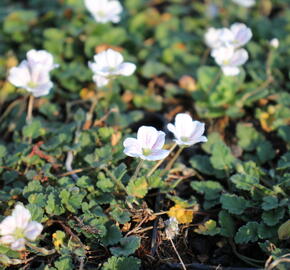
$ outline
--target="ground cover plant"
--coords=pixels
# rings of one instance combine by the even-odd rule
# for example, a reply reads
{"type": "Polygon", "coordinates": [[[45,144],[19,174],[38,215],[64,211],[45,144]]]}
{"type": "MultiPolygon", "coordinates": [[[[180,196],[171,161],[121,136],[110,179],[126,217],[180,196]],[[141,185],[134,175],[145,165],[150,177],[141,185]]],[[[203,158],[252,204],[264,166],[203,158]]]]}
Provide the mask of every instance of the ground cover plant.
{"type": "Polygon", "coordinates": [[[2,0],[0,4],[0,241],[0,269],[32,269],[55,270],[86,269],[118,270],[157,269],[213,269],[224,267],[279,269],[290,269],[290,202],[290,77],[290,2],[286,0],[167,0],[50,0],[2,0]]]}

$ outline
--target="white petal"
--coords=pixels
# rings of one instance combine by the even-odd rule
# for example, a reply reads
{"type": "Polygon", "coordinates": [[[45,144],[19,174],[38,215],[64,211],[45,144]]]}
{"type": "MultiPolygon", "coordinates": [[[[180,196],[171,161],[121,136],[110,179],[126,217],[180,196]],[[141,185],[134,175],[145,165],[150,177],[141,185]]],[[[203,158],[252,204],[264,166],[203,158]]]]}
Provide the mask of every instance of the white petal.
{"type": "Polygon", "coordinates": [[[15,217],[11,216],[7,216],[0,224],[0,235],[8,235],[13,234],[14,230],[15,231],[17,224],[15,217]]]}
{"type": "Polygon", "coordinates": [[[198,121],[193,121],[196,122],[196,127],[192,134],[190,136],[191,139],[197,139],[204,133],[205,129],[205,124],[198,121]]]}
{"type": "Polygon", "coordinates": [[[26,228],[28,224],[31,219],[31,215],[28,209],[26,209],[23,205],[19,204],[18,203],[12,213],[12,215],[15,219],[17,227],[18,228],[26,228]]]}
{"type": "Polygon", "coordinates": [[[138,129],[137,136],[138,144],[142,147],[140,148],[152,149],[153,146],[156,142],[158,138],[159,134],[157,130],[153,127],[149,126],[142,126],[138,129]]]}
{"type": "Polygon", "coordinates": [[[24,232],[26,238],[32,241],[35,241],[36,239],[41,233],[43,229],[43,226],[39,223],[35,221],[30,221],[24,232]]]}
{"type": "Polygon", "coordinates": [[[194,122],[193,121],[190,115],[182,113],[180,113],[176,115],[175,121],[176,135],[178,138],[185,137],[189,137],[192,133],[195,128],[196,123],[194,122]]]}
{"type": "Polygon", "coordinates": [[[249,8],[250,7],[256,4],[255,0],[232,0],[233,2],[242,6],[245,7],[249,8]]]}
{"type": "Polygon", "coordinates": [[[119,72],[118,72],[119,74],[124,76],[128,76],[132,75],[135,71],[136,69],[136,65],[132,63],[124,62],[126,63],[122,63],[119,67],[119,72]]]}
{"type": "Polygon", "coordinates": [[[39,85],[35,88],[31,90],[32,93],[34,97],[39,97],[44,96],[49,94],[50,90],[53,86],[53,83],[50,81],[44,84],[40,85],[39,85]]]}
{"type": "Polygon", "coordinates": [[[11,249],[13,250],[20,251],[25,249],[25,239],[22,238],[17,240],[11,244],[11,249]]]}
{"type": "Polygon", "coordinates": [[[240,69],[238,67],[232,66],[225,66],[221,68],[223,69],[222,70],[224,74],[224,75],[229,76],[235,76],[239,74],[240,73],[240,69]]]}
{"type": "Polygon", "coordinates": [[[154,161],[161,160],[165,158],[169,155],[170,151],[161,149],[160,150],[156,150],[151,153],[151,154],[147,156],[143,156],[145,160],[154,161]]]}
{"type": "Polygon", "coordinates": [[[160,131],[158,131],[158,136],[156,141],[152,147],[153,150],[157,150],[162,148],[163,147],[165,142],[165,138],[166,134],[164,132],[160,131]]]}
{"type": "Polygon", "coordinates": [[[52,54],[44,50],[39,50],[37,51],[33,49],[27,52],[27,59],[30,66],[32,69],[35,65],[39,65],[43,68],[41,69],[45,69],[48,71],[50,71],[56,67],[58,65],[54,65],[53,61],[53,57],[52,54]]]}
{"type": "Polygon", "coordinates": [[[127,155],[133,157],[138,157],[142,154],[142,150],[138,143],[137,139],[133,138],[128,138],[124,141],[123,146],[125,147],[124,152],[127,155]]]}
{"type": "Polygon", "coordinates": [[[240,66],[244,64],[248,59],[249,58],[248,53],[245,49],[240,49],[236,51],[235,52],[230,62],[230,65],[233,66],[240,66]]]}
{"type": "Polygon", "coordinates": [[[114,67],[117,68],[123,61],[124,60],[122,55],[118,52],[113,50],[114,49],[109,49],[106,51],[106,55],[108,63],[110,67],[114,67]]]}
{"type": "Polygon", "coordinates": [[[103,87],[109,84],[109,79],[106,78],[106,77],[98,75],[94,75],[93,78],[94,82],[96,83],[97,87],[103,87]]]}
{"type": "Polygon", "coordinates": [[[14,242],[15,240],[15,238],[11,235],[7,235],[0,238],[0,243],[6,244],[10,244],[14,242]]]}
{"type": "Polygon", "coordinates": [[[10,69],[8,79],[9,82],[17,87],[25,87],[31,80],[31,78],[28,66],[26,61],[23,61],[20,65],[19,67],[14,67],[10,69]]]}
{"type": "Polygon", "coordinates": [[[240,47],[246,44],[252,37],[252,33],[251,29],[246,26],[245,24],[241,23],[236,23],[232,25],[231,25],[230,29],[234,36],[234,43],[235,47],[240,47]]]}
{"type": "Polygon", "coordinates": [[[171,123],[170,122],[167,126],[167,129],[175,135],[176,131],[176,130],[175,126],[171,123]]]}

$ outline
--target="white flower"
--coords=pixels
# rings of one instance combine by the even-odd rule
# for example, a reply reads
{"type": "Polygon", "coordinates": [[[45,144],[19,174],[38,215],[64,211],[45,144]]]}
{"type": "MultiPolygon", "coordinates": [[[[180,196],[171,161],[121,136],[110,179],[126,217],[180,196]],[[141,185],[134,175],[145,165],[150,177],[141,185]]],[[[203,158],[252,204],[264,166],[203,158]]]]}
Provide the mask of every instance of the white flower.
{"type": "MultiPolygon", "coordinates": [[[[225,44],[230,44],[228,45],[235,47],[233,48],[238,48],[245,45],[247,43],[248,43],[252,36],[253,35],[251,29],[246,26],[245,24],[241,23],[233,23],[230,28],[231,36],[227,35],[224,38],[225,44]]],[[[223,37],[220,38],[223,39],[223,37]]]]}
{"type": "Polygon", "coordinates": [[[221,39],[220,40],[221,32],[222,30],[211,27],[211,28],[208,29],[204,36],[204,38],[206,45],[210,48],[215,49],[213,48],[218,48],[223,45],[223,43],[221,39]]]}
{"type": "Polygon", "coordinates": [[[152,161],[164,159],[168,156],[169,152],[168,150],[163,150],[162,148],[165,142],[165,133],[161,131],[157,131],[154,127],[146,126],[141,126],[137,133],[137,139],[133,138],[127,138],[124,142],[124,148],[125,146],[124,153],[131,157],[137,157],[146,160],[152,161]]]}
{"type": "Polygon", "coordinates": [[[273,48],[277,49],[279,46],[279,40],[277,38],[273,38],[270,42],[270,44],[273,48]]]}
{"type": "Polygon", "coordinates": [[[180,113],[176,115],[175,120],[175,125],[171,124],[171,123],[167,125],[168,130],[172,132],[174,134],[175,138],[175,142],[179,145],[186,146],[190,146],[200,142],[206,142],[207,138],[204,136],[202,136],[205,130],[205,124],[198,121],[193,121],[193,120],[190,115],[184,113],[180,113]]]}
{"type": "Polygon", "coordinates": [[[125,76],[129,76],[133,74],[136,69],[136,65],[128,62],[124,62],[123,56],[118,52],[111,49],[107,50],[95,55],[94,58],[95,62],[89,62],[89,66],[91,70],[95,73],[93,78],[100,88],[101,87],[106,85],[109,83],[110,79],[120,75],[125,76]]]}
{"type": "Polygon", "coordinates": [[[117,23],[119,22],[121,18],[120,16],[123,9],[119,1],[115,0],[85,0],[85,5],[88,10],[93,16],[96,21],[100,23],[105,23],[110,22],[117,23]]]}
{"type": "Polygon", "coordinates": [[[27,60],[23,60],[18,67],[14,67],[10,69],[8,78],[9,82],[18,87],[23,88],[30,92],[36,97],[47,95],[54,84],[51,82],[49,72],[57,66],[53,62],[53,56],[49,53],[43,50],[38,51],[34,50],[27,51],[27,60]]]}
{"type": "Polygon", "coordinates": [[[216,49],[222,47],[231,47],[238,48],[244,45],[249,42],[249,41],[252,37],[252,33],[251,29],[246,26],[245,24],[239,23],[235,23],[229,28],[223,28],[217,29],[213,28],[209,28],[205,34],[205,44],[212,49],[216,49]]]}
{"type": "Polygon", "coordinates": [[[49,71],[50,71],[59,66],[58,64],[54,64],[54,60],[52,54],[44,50],[39,50],[31,49],[33,50],[29,50],[26,55],[27,56],[27,60],[30,65],[31,66],[35,66],[39,65],[41,69],[43,69],[49,71]]]}
{"type": "Polygon", "coordinates": [[[247,7],[248,8],[256,4],[256,0],[232,0],[233,2],[244,7],[247,7]]]}
{"type": "Polygon", "coordinates": [[[11,216],[6,217],[0,224],[0,243],[7,245],[9,245],[11,249],[19,251],[25,249],[25,243],[28,241],[35,241],[37,237],[42,233],[43,227],[41,224],[35,221],[31,221],[31,215],[28,209],[18,203],[13,211],[11,216]]]}
{"type": "Polygon", "coordinates": [[[98,87],[103,87],[107,85],[108,85],[110,80],[108,78],[95,74],[93,77],[93,81],[95,82],[98,87]]]}
{"type": "Polygon", "coordinates": [[[174,217],[173,217],[169,218],[169,219],[165,221],[165,226],[166,226],[165,230],[166,236],[167,238],[173,240],[175,236],[177,236],[179,232],[178,222],[176,218],[174,217]]]}
{"type": "Polygon", "coordinates": [[[244,49],[240,49],[236,50],[232,47],[221,47],[221,48],[213,50],[211,55],[213,56],[217,64],[221,66],[223,73],[227,76],[235,76],[239,74],[240,73],[240,69],[239,67],[245,63],[248,59],[248,52],[244,49]]]}

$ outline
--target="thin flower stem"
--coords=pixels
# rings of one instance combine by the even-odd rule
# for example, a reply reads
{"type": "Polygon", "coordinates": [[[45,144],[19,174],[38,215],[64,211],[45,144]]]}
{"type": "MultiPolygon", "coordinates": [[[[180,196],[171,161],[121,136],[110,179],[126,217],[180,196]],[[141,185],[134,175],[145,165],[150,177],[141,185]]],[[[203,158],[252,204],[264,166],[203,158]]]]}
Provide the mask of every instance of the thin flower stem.
{"type": "MultiPolygon", "coordinates": [[[[147,177],[150,177],[159,167],[165,160],[167,157],[163,159],[158,161],[158,163],[156,163],[156,165],[151,169],[147,175],[147,177]]],[[[169,152],[169,154],[176,148],[177,144],[176,142],[170,149],[169,152]]]]}
{"type": "Polygon", "coordinates": [[[138,164],[134,173],[130,180],[131,181],[136,179],[144,162],[144,160],[140,160],[139,164],[138,164]]]}
{"type": "Polygon", "coordinates": [[[108,168],[104,167],[103,169],[111,178],[116,185],[122,190],[126,192],[127,195],[127,191],[124,185],[119,181],[118,180],[114,175],[108,168]]]}
{"type": "Polygon", "coordinates": [[[180,147],[174,156],[167,165],[164,170],[164,172],[165,172],[171,169],[173,165],[177,159],[180,155],[184,148],[185,147],[180,147]]]}
{"type": "Polygon", "coordinates": [[[27,119],[26,117],[27,124],[30,124],[32,120],[32,115],[34,100],[34,96],[32,95],[29,96],[28,106],[27,115],[27,119]]]}
{"type": "Polygon", "coordinates": [[[25,244],[35,251],[40,253],[45,256],[51,255],[55,253],[56,252],[55,249],[50,250],[46,250],[48,249],[38,247],[28,242],[25,244]]]}
{"type": "Polygon", "coordinates": [[[187,270],[184,263],[177,250],[174,244],[174,243],[170,237],[169,239],[176,254],[177,255],[180,262],[182,266],[183,270],[187,270]]]}

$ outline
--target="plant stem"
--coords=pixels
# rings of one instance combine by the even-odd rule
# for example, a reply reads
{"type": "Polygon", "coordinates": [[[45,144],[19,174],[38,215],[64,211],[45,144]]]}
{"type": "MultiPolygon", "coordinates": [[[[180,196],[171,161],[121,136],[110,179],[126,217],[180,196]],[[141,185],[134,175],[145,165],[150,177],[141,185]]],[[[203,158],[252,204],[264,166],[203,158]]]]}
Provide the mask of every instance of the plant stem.
{"type": "Polygon", "coordinates": [[[40,253],[45,256],[51,255],[55,253],[56,252],[55,249],[50,250],[44,249],[46,248],[41,248],[33,245],[33,244],[27,242],[26,245],[28,246],[35,251],[40,253]]]}
{"type": "MultiPolygon", "coordinates": [[[[147,175],[147,177],[150,177],[159,167],[165,160],[167,157],[163,159],[158,161],[155,165],[149,172],[147,175]]],[[[174,150],[177,145],[177,143],[176,143],[170,148],[169,153],[169,154],[174,150]]]]}
{"type": "Polygon", "coordinates": [[[118,181],[118,180],[112,172],[106,167],[103,168],[103,169],[111,178],[116,185],[122,190],[126,192],[127,195],[127,191],[125,187],[121,182],[122,181],[118,181]]]}
{"type": "Polygon", "coordinates": [[[187,270],[184,263],[177,250],[174,244],[174,243],[170,237],[169,239],[170,241],[174,250],[177,255],[180,262],[182,266],[183,270],[187,270]]]}
{"type": "Polygon", "coordinates": [[[27,116],[26,120],[27,124],[30,124],[32,120],[32,114],[34,101],[34,97],[35,96],[31,95],[29,97],[28,105],[27,116]]]}
{"type": "Polygon", "coordinates": [[[131,181],[135,180],[137,177],[144,162],[145,161],[141,159],[138,165],[137,166],[135,171],[133,175],[130,180],[131,181]]]}
{"type": "Polygon", "coordinates": [[[174,156],[167,165],[164,170],[164,172],[165,172],[171,169],[173,165],[177,159],[180,155],[184,148],[185,147],[180,147],[174,156]]]}
{"type": "Polygon", "coordinates": [[[255,263],[263,263],[264,265],[264,261],[260,260],[253,259],[245,256],[241,254],[237,251],[236,247],[232,239],[230,239],[229,242],[232,248],[235,255],[240,259],[250,265],[256,267],[260,268],[261,266],[255,263]]]}

